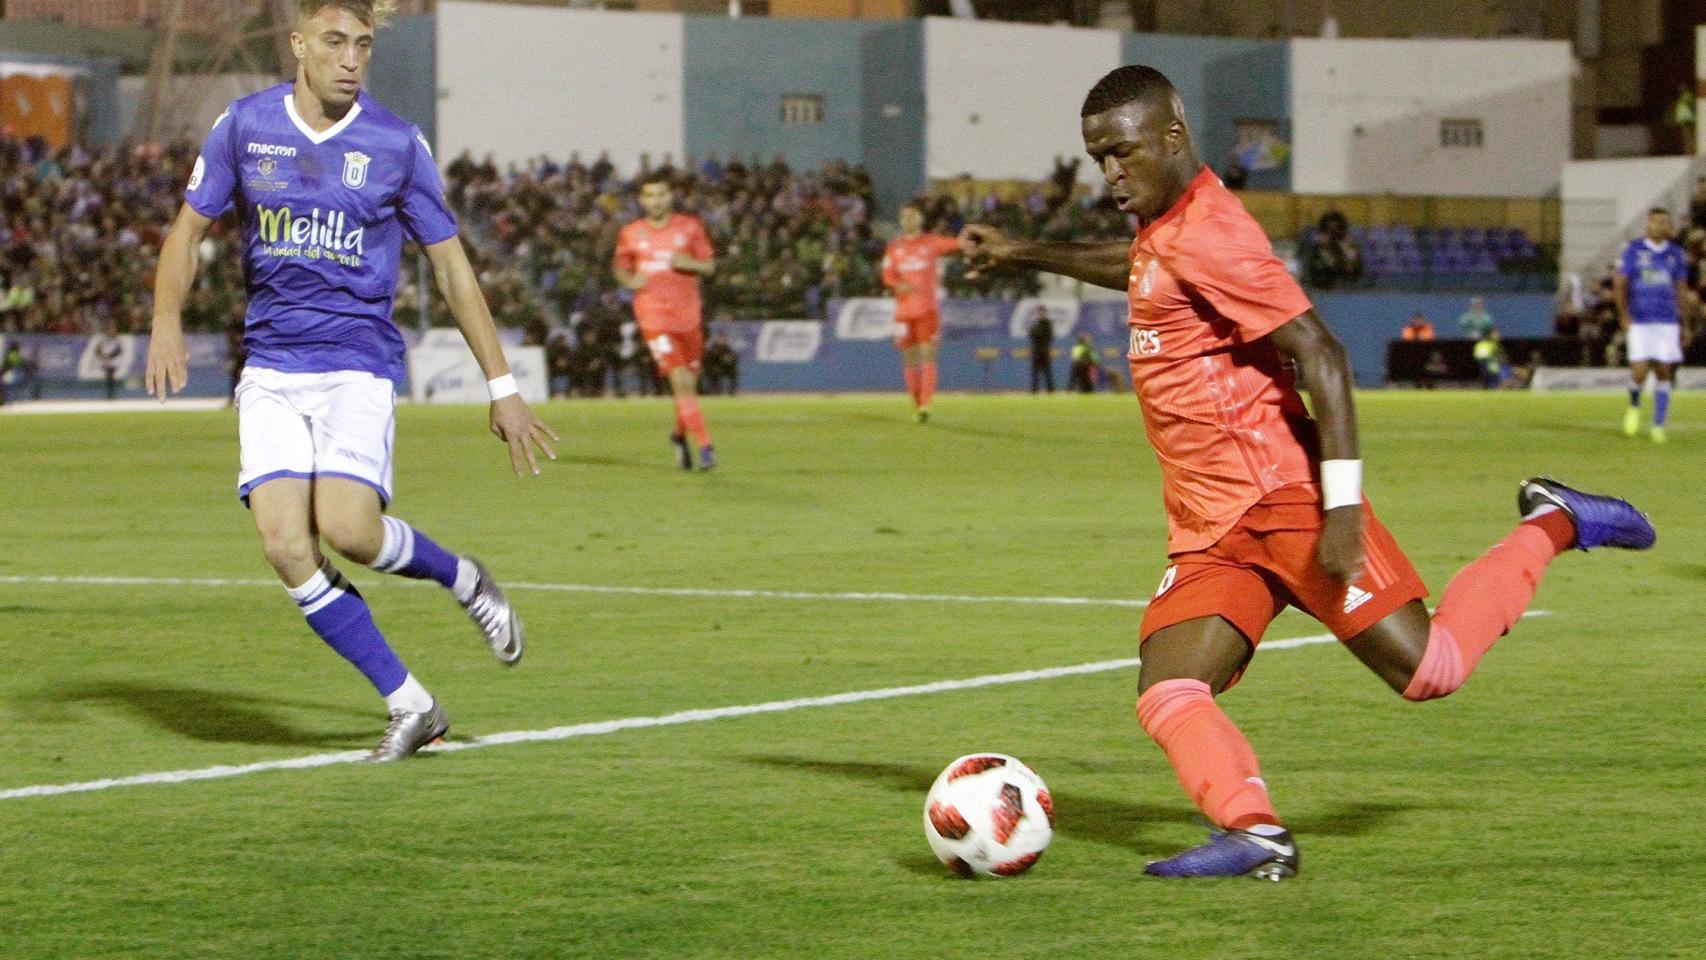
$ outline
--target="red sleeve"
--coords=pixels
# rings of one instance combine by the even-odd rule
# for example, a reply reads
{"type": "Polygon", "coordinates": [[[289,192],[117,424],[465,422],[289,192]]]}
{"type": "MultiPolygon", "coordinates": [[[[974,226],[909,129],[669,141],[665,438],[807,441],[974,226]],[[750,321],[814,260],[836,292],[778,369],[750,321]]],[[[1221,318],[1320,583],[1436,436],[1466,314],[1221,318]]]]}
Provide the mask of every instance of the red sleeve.
{"type": "Polygon", "coordinates": [[[713,247],[706,231],[701,221],[695,219],[691,221],[692,227],[688,250],[690,255],[695,259],[705,261],[713,260],[715,256],[713,247]]]}
{"type": "Polygon", "coordinates": [[[932,252],[939,257],[959,254],[961,250],[959,238],[933,234],[930,236],[932,252]]]}
{"type": "Polygon", "coordinates": [[[631,242],[631,235],[628,229],[624,228],[619,233],[613,260],[615,268],[626,273],[634,273],[636,266],[636,257],[631,242]]]}
{"type": "Polygon", "coordinates": [[[1272,250],[1272,246],[1258,222],[1240,207],[1237,211],[1218,212],[1182,232],[1163,259],[1176,278],[1199,294],[1221,315],[1238,326],[1239,339],[1247,342],[1259,339],[1312,308],[1307,296],[1272,250]]]}
{"type": "Polygon", "coordinates": [[[894,266],[894,244],[892,241],[885,250],[881,265],[882,281],[885,287],[891,289],[901,282],[899,275],[894,266]]]}

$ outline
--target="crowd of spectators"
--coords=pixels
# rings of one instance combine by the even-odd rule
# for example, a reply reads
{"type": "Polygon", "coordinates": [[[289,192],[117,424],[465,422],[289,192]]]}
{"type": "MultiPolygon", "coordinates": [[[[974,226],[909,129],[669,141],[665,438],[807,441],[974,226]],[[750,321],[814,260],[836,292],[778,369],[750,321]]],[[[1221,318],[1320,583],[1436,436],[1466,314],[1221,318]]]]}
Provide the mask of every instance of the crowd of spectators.
{"type": "MultiPolygon", "coordinates": [[[[668,155],[656,167],[674,183],[677,207],[703,221],[717,251],[717,272],[702,286],[708,319],[732,319],[818,316],[827,298],[879,293],[878,270],[882,244],[872,231],[873,187],[863,168],[839,162],[809,173],[795,173],[780,157],[764,164],[758,158],[722,160],[713,152],[700,161],[689,159],[678,167],[668,155]]],[[[477,246],[484,246],[562,318],[621,307],[625,297],[610,268],[619,228],[642,215],[637,202],[637,181],[654,170],[651,158],[642,156],[637,170],[627,177],[603,154],[588,164],[576,153],[561,163],[546,157],[500,170],[495,163],[465,154],[450,162],[446,172],[447,195],[477,246]]]]}
{"type": "MultiPolygon", "coordinates": [[[[639,216],[636,181],[653,167],[643,156],[637,170],[622,172],[605,155],[588,162],[572,154],[562,163],[545,158],[500,169],[492,160],[458,156],[446,169],[446,193],[462,220],[474,263],[499,324],[524,330],[528,341],[546,347],[561,391],[654,390],[634,336],[627,296],[610,272],[615,239],[621,226],[639,216]]],[[[177,210],[197,145],[126,141],[104,148],[49,148],[39,140],[0,139],[0,332],[141,333],[148,327],[159,246],[177,210]]],[[[831,298],[883,295],[879,267],[887,231],[874,221],[875,198],[870,176],[859,166],[836,161],[813,171],[796,171],[779,157],[768,161],[711,154],[676,165],[668,155],[660,163],[675,183],[678,206],[703,220],[717,250],[718,271],[704,286],[709,320],[824,316],[831,298]]],[[[1053,240],[1128,237],[1132,224],[1107,198],[1079,185],[1077,161],[1058,160],[1051,174],[1035,182],[952,180],[917,198],[931,231],[952,235],[971,222],[990,223],[1014,235],[1053,240]]],[[[185,328],[204,332],[240,330],[245,300],[235,218],[227,215],[210,229],[198,253],[202,272],[185,305],[185,328]]],[[[1621,363],[1622,345],[1608,270],[1561,297],[1554,334],[1577,345],[1582,364],[1621,363]]],[[[1361,248],[1345,217],[1330,210],[1311,233],[1300,260],[1306,281],[1319,288],[1357,282],[1365,268],[1361,248]]],[[[1700,296],[1687,310],[1684,338],[1693,360],[1706,345],[1706,179],[1701,179],[1679,238],[1691,258],[1691,285],[1700,296]]],[[[944,287],[949,296],[1014,298],[1037,292],[1033,275],[996,273],[968,279],[958,258],[948,258],[944,287]]],[[[406,274],[397,299],[399,321],[413,325],[424,287],[406,274]]],[[[1458,320],[1458,334],[1477,340],[1494,321],[1474,307],[1458,320]]],[[[435,293],[428,298],[434,324],[450,324],[447,308],[435,293]]],[[[717,384],[732,386],[738,374],[718,369],[717,384]]]]}
{"type": "MultiPolygon", "coordinates": [[[[41,139],[0,138],[0,331],[93,334],[114,326],[120,333],[145,332],[149,320],[153,280],[160,244],[180,202],[181,188],[195,157],[195,145],[180,142],[162,146],[128,141],[100,150],[73,147],[52,151],[41,139]]],[[[240,289],[240,272],[234,263],[226,277],[221,266],[210,263],[208,291],[240,289]]],[[[228,306],[215,295],[204,291],[188,309],[221,318],[228,306]]],[[[208,238],[214,249],[223,241],[217,232],[208,238]]]]}
{"type": "MultiPolygon", "coordinates": [[[[836,160],[815,171],[795,171],[781,158],[721,159],[715,152],[677,164],[667,154],[656,167],[672,177],[678,208],[701,219],[717,251],[717,272],[702,286],[708,319],[822,317],[832,298],[883,295],[879,266],[886,238],[873,223],[873,182],[864,168],[836,160]]],[[[530,287],[564,319],[599,310],[620,309],[626,299],[610,268],[620,226],[641,216],[636,197],[638,180],[654,171],[652,159],[645,155],[629,177],[603,154],[589,163],[575,153],[562,163],[547,157],[505,167],[464,154],[451,162],[446,173],[448,198],[478,243],[510,267],[502,272],[530,287]]],[[[968,222],[990,223],[1016,235],[1052,239],[1130,236],[1125,214],[1077,188],[1077,162],[1061,161],[1048,179],[1035,183],[989,184],[966,179],[917,198],[930,231],[954,235],[968,222]]],[[[1018,274],[966,277],[961,263],[950,259],[943,285],[950,296],[1013,298],[1035,292],[1035,278],[1018,274]]]]}
{"type": "MultiPolygon", "coordinates": [[[[104,148],[49,149],[41,140],[0,139],[0,331],[95,334],[113,324],[121,334],[147,330],[160,243],[176,212],[198,145],[184,140],[161,145],[129,140],[104,148]]],[[[708,319],[822,317],[830,298],[883,295],[879,268],[885,237],[873,223],[874,196],[870,176],[857,166],[839,162],[801,173],[781,161],[708,156],[676,167],[667,156],[662,165],[675,175],[678,205],[704,220],[718,251],[718,272],[705,286],[708,319]]],[[[463,220],[474,264],[499,324],[524,329],[541,345],[560,322],[590,317],[606,339],[627,302],[609,267],[617,230],[640,214],[634,197],[637,178],[652,167],[647,158],[627,177],[603,155],[589,163],[574,155],[560,163],[545,159],[504,169],[464,154],[446,169],[447,195],[463,220]]],[[[994,186],[962,181],[943,191],[919,197],[931,230],[954,234],[967,222],[990,222],[1018,235],[1050,238],[1116,236],[1129,229],[1122,213],[1076,189],[1076,163],[1063,162],[1041,183],[994,186]]],[[[246,302],[234,215],[217,220],[198,251],[202,271],[185,305],[185,327],[191,331],[216,332],[240,326],[246,302]]],[[[968,279],[953,259],[945,283],[949,295],[1015,297],[1034,291],[1034,279],[1019,274],[968,279]]],[[[396,307],[401,322],[412,324],[421,309],[422,287],[406,268],[396,307]]],[[[427,308],[435,325],[451,322],[442,299],[429,293],[427,308]]]]}

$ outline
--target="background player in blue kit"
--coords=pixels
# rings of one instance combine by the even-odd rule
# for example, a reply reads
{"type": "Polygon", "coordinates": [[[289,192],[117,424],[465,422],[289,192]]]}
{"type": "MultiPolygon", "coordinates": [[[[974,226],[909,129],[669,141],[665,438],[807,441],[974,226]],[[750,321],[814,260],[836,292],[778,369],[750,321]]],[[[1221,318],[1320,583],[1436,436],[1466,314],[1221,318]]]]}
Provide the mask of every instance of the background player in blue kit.
{"type": "Polygon", "coordinates": [[[1633,436],[1639,432],[1641,393],[1650,368],[1656,375],[1651,438],[1659,444],[1666,441],[1665,424],[1677,367],[1682,361],[1680,308],[1690,295],[1687,284],[1688,272],[1687,259],[1682,247],[1671,240],[1671,218],[1666,210],[1656,207],[1649,212],[1645,236],[1633,240],[1624,248],[1614,280],[1614,295],[1621,325],[1626,331],[1632,381],[1623,426],[1625,434],[1633,436]]]}
{"type": "Polygon", "coordinates": [[[501,662],[513,665],[523,653],[522,624],[484,565],[446,550],[399,519],[382,514],[391,497],[395,386],[403,377],[404,343],[390,317],[405,234],[426,249],[436,281],[490,385],[490,429],[508,445],[513,470],[539,472],[535,450],[554,459],[555,432],[536,418],[516,388],[427,145],[419,132],[361,91],[375,37],[390,4],[368,0],[302,0],[291,44],[299,65],[296,79],[238,100],[215,122],[191,174],[184,203],[161,249],[146,384],[154,395],[181,390],[188,376],[180,310],[196,273],[196,249],[211,221],[235,206],[241,218],[249,297],[244,344],[249,359],[236,393],[241,449],[238,495],[249,505],[267,557],[317,634],[363,673],[386,700],[390,721],[370,760],[401,760],[448,731],[449,717],[385,642],[360,594],[321,553],[319,539],[353,562],[403,576],[436,581],[453,592],[501,662]]]}

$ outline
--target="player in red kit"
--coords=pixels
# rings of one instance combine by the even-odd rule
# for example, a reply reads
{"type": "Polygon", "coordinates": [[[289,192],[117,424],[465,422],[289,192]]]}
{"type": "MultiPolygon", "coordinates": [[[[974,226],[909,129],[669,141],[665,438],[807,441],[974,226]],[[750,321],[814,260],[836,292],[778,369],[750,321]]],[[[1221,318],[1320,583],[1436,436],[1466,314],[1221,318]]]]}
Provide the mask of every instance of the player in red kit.
{"type": "Polygon", "coordinates": [[[1298,847],[1272,806],[1253,748],[1213,699],[1236,682],[1270,621],[1289,604],[1325,623],[1352,653],[1407,700],[1445,697],[1462,685],[1484,654],[1522,616],[1550,560],[1570,546],[1646,549],[1656,538],[1647,518],[1623,500],[1586,494],[1541,477],[1519,486],[1521,522],[1511,534],[1452,578],[1432,616],[1423,602],[1426,587],[1361,493],[1352,379],[1345,352],[1277,258],[1259,225],[1198,157],[1177,92],[1162,74],[1145,66],[1126,66],[1109,73],[1090,91],[1081,111],[1085,148],[1103,172],[1115,201],[1141,224],[1133,243],[1049,243],[1016,241],[987,226],[968,226],[964,237],[974,271],[998,265],[1045,270],[1128,292],[1130,334],[1129,361],[1149,440],[1160,462],[1170,561],[1143,621],[1137,719],[1164,752],[1190,798],[1220,830],[1208,843],[1145,867],[1160,876],[1250,876],[1278,880],[1297,873],[1298,847]],[[1291,363],[1310,387],[1313,419],[1294,387],[1291,363]]]}
{"type": "Polygon", "coordinates": [[[645,217],[624,226],[619,235],[614,257],[614,272],[619,282],[635,292],[634,307],[638,327],[661,375],[670,382],[677,416],[671,437],[681,468],[691,470],[694,464],[688,441],[689,435],[699,448],[698,469],[709,470],[716,466],[715,454],[698,400],[697,383],[704,347],[699,280],[714,273],[714,250],[699,219],[673,210],[673,193],[669,178],[658,173],[642,180],[638,198],[645,217]]]}
{"type": "Polygon", "coordinates": [[[882,263],[883,282],[896,298],[896,346],[902,355],[906,385],[913,400],[919,422],[927,422],[938,376],[936,356],[940,340],[940,321],[937,298],[938,264],[942,256],[959,253],[962,248],[958,239],[924,232],[924,213],[915,203],[901,207],[899,215],[900,232],[887,246],[882,263]]]}

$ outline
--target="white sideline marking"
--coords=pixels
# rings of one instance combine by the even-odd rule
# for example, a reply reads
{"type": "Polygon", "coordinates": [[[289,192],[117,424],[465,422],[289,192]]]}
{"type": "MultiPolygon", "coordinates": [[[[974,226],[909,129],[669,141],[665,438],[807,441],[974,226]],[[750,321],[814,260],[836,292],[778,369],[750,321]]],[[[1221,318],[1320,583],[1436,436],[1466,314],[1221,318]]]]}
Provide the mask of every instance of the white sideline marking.
{"type": "MultiPolygon", "coordinates": [[[[1139,657],[926,683],[744,705],[689,710],[657,716],[624,718],[537,730],[504,732],[425,748],[423,752],[446,753],[514,744],[556,741],[642,729],[854,703],[931,694],[1113,671],[1139,666],[1139,657]]],[[[0,801],[106,790],[114,788],[220,779],[278,770],[301,769],[359,762],[367,751],[342,751],[281,760],[152,773],[67,784],[42,785],[0,790],[0,801]]],[[[1335,641],[1331,633],[1264,641],[1258,650],[1268,651],[1290,649],[1335,641]]],[[[1525,612],[1524,617],[1547,615],[1545,610],[1525,612]]]]}
{"type": "MultiPolygon", "coordinates": [[[[653,587],[567,583],[504,583],[504,590],[529,590],[576,593],[824,601],[873,601],[1116,607],[1142,609],[1149,605],[1149,600],[1110,598],[1032,596],[991,596],[886,592],[819,592],[732,588],[653,587]]],[[[65,576],[0,576],[0,584],[35,585],[258,587],[280,588],[278,581],[262,579],[65,576]]],[[[426,582],[403,579],[397,583],[432,586],[426,582]]]]}
{"type": "Polygon", "coordinates": [[[10,415],[129,413],[173,412],[219,410],[229,406],[226,398],[176,398],[164,403],[157,399],[128,398],[120,400],[26,400],[0,407],[0,414],[10,415]]]}

